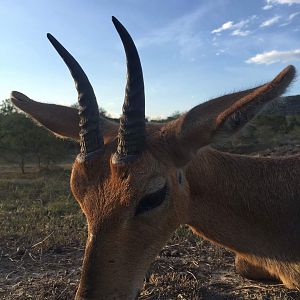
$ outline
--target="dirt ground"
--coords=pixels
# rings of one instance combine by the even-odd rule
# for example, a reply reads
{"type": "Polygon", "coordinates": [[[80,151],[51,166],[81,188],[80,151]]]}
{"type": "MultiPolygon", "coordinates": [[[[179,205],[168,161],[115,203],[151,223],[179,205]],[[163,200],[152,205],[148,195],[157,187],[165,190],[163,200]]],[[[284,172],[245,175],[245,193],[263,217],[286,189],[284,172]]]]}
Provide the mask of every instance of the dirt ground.
{"type": "MultiPolygon", "coordinates": [[[[300,299],[300,292],[284,288],[281,284],[271,283],[263,283],[247,280],[235,273],[233,264],[234,260],[233,254],[222,248],[214,246],[208,242],[191,236],[187,238],[175,235],[161,252],[149,271],[139,298],[144,300],[157,299],[209,299],[213,300],[224,299],[300,299]]],[[[77,245],[66,247],[58,247],[45,253],[34,254],[27,250],[19,249],[12,255],[2,250],[0,265],[0,295],[1,299],[19,300],[24,299],[73,299],[79,280],[83,253],[83,249],[77,245]]]]}
{"type": "MultiPolygon", "coordinates": [[[[0,299],[8,300],[39,299],[73,299],[79,280],[84,249],[86,228],[84,219],[68,188],[69,171],[56,170],[51,172],[32,172],[22,175],[12,172],[7,172],[2,170],[0,175],[0,299]]],[[[151,266],[144,283],[139,299],[145,300],[156,299],[206,299],[210,300],[227,299],[282,299],[287,300],[300,299],[300,291],[286,289],[282,284],[274,283],[263,283],[247,280],[235,273],[234,266],[234,257],[232,253],[220,247],[216,246],[193,235],[187,227],[183,227],[177,230],[151,266]]]]}

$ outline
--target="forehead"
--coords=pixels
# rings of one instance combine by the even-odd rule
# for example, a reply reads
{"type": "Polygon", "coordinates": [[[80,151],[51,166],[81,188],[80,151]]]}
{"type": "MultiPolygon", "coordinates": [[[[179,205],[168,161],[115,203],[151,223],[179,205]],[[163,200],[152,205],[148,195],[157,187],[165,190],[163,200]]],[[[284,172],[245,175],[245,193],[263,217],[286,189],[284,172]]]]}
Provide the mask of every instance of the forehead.
{"type": "Polygon", "coordinates": [[[131,164],[126,166],[113,166],[110,160],[110,156],[106,155],[94,161],[81,164],[75,162],[72,174],[71,183],[72,190],[75,197],[86,215],[93,220],[102,220],[111,215],[121,211],[125,214],[131,214],[130,207],[134,207],[144,195],[153,193],[162,188],[166,183],[167,178],[166,167],[160,163],[148,153],[144,152],[141,157],[131,164]],[[127,207],[128,211],[123,209],[127,207]]]}
{"type": "Polygon", "coordinates": [[[151,192],[156,190],[156,187],[161,187],[165,184],[166,180],[167,167],[152,156],[149,151],[145,151],[136,160],[131,163],[123,165],[114,165],[111,159],[113,152],[109,145],[104,153],[95,159],[93,160],[80,163],[76,161],[73,166],[72,178],[71,181],[78,181],[76,185],[83,189],[86,186],[93,187],[99,191],[103,190],[107,193],[114,192],[128,192],[132,193],[137,191],[146,192],[151,192]]]}
{"type": "Polygon", "coordinates": [[[112,176],[110,176],[110,180],[116,180],[114,179],[120,180],[124,183],[128,184],[129,188],[132,188],[140,190],[145,193],[146,192],[151,192],[156,190],[156,187],[161,187],[165,184],[167,171],[166,166],[164,165],[152,156],[151,153],[145,151],[135,162],[126,166],[121,167],[115,166],[111,166],[112,172],[112,176]]]}

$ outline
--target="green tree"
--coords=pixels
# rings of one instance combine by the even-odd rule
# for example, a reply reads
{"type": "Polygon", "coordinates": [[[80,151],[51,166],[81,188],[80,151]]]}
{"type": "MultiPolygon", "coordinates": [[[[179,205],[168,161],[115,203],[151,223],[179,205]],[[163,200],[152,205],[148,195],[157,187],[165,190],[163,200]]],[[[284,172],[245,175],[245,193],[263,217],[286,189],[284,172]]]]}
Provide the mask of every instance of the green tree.
{"type": "Polygon", "coordinates": [[[162,123],[168,122],[174,120],[178,118],[182,113],[178,111],[175,111],[175,112],[171,114],[171,115],[164,119],[161,118],[157,119],[151,119],[151,122],[162,123]]]}
{"type": "Polygon", "coordinates": [[[74,142],[57,138],[51,133],[45,129],[34,124],[31,119],[24,114],[17,111],[13,106],[9,100],[4,100],[0,106],[0,143],[1,159],[9,162],[18,163],[23,174],[25,171],[25,163],[28,161],[36,161],[40,169],[43,162],[48,169],[50,163],[54,163],[63,160],[71,153],[73,154],[77,147],[74,142]]]}
{"type": "Polygon", "coordinates": [[[9,99],[5,99],[7,100],[2,101],[2,103],[0,103],[0,114],[3,115],[7,115],[13,113],[15,113],[17,111],[15,107],[14,107],[9,99]]]}
{"type": "Polygon", "coordinates": [[[30,152],[30,148],[33,142],[34,125],[25,115],[14,112],[4,115],[2,115],[0,119],[0,135],[1,139],[0,144],[2,156],[6,161],[10,162],[14,162],[18,163],[23,174],[25,171],[25,161],[28,156],[30,152]]]}

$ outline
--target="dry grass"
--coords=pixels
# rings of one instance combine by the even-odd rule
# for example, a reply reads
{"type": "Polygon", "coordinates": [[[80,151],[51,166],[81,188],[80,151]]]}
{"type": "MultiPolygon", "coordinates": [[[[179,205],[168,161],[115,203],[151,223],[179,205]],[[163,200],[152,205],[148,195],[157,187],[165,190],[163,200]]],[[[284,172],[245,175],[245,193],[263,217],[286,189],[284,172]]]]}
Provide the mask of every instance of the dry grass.
{"type": "MultiPolygon", "coordinates": [[[[0,298],[13,300],[34,299],[72,299],[79,281],[86,231],[85,221],[69,190],[68,184],[69,178],[69,171],[59,169],[49,172],[32,172],[21,176],[15,172],[2,169],[0,175],[0,298]]],[[[178,229],[152,265],[149,271],[139,298],[145,300],[158,299],[281,299],[289,300],[300,299],[300,292],[285,289],[281,284],[264,284],[244,279],[235,273],[233,264],[234,260],[232,253],[224,249],[213,245],[193,235],[188,228],[184,227],[178,229]]]]}

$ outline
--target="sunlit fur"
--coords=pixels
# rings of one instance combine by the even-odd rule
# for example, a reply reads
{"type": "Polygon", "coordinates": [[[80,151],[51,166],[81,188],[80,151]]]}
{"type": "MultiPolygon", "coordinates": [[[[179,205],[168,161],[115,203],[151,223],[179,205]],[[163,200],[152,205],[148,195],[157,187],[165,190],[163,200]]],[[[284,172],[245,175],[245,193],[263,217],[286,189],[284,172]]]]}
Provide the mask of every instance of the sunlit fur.
{"type": "Polygon", "coordinates": [[[105,149],[104,158],[83,164],[75,162],[72,173],[71,186],[73,192],[87,218],[88,226],[88,238],[80,286],[77,294],[84,298],[91,299],[133,299],[142,285],[145,273],[150,264],[173,232],[181,223],[187,209],[187,202],[179,200],[186,198],[187,192],[186,187],[179,186],[176,177],[176,169],[170,165],[162,164],[146,151],[139,160],[127,167],[115,167],[110,162],[114,147],[110,148],[108,144],[105,149]],[[154,191],[154,185],[158,184],[156,190],[161,188],[161,178],[166,179],[170,189],[166,199],[162,204],[154,210],[141,215],[135,216],[135,209],[139,200],[150,190],[154,191]]]}
{"type": "MultiPolygon", "coordinates": [[[[280,95],[294,78],[295,69],[290,65],[271,82],[260,87],[219,97],[196,107],[176,120],[165,124],[147,124],[146,150],[134,161],[126,165],[114,164],[110,160],[117,147],[117,124],[109,124],[104,131],[105,147],[97,158],[83,162],[75,161],[72,169],[71,184],[72,191],[86,217],[88,224],[88,235],[81,279],[75,299],[134,299],[142,285],[144,276],[150,264],[176,228],[181,224],[188,224],[199,235],[211,241],[224,246],[237,254],[236,265],[238,272],[247,277],[257,279],[280,279],[287,287],[300,289],[300,156],[285,158],[257,158],[223,153],[207,146],[213,142],[221,142],[232,135],[257,113],[264,104],[280,95]],[[141,214],[135,214],[137,205],[145,194],[159,190],[166,181],[168,186],[167,198],[157,207],[141,214]]],[[[77,137],[74,129],[78,127],[75,115],[77,111],[73,108],[72,117],[64,119],[64,123],[54,118],[38,103],[17,92],[12,93],[12,102],[55,133],[67,137],[77,137]]],[[[62,113],[64,107],[59,107],[58,112],[62,113]]]]}

